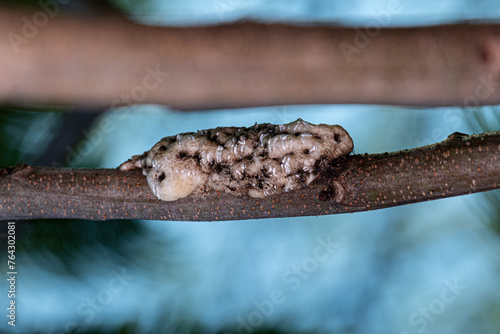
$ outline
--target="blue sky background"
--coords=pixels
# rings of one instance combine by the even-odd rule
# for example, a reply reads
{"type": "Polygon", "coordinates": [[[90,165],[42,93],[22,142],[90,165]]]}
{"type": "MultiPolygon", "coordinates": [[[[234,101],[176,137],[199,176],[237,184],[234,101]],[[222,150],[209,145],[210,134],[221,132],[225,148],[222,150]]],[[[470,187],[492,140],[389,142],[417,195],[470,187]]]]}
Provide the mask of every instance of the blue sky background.
{"type": "MultiPolygon", "coordinates": [[[[493,207],[487,204],[484,193],[370,212],[330,216],[209,223],[185,223],[162,221],[142,221],[143,231],[126,243],[127,257],[96,244],[82,249],[72,259],[77,265],[73,275],[64,274],[64,264],[58,255],[44,250],[28,252],[18,259],[18,332],[69,333],[72,328],[101,331],[133,322],[136,332],[195,333],[196,328],[203,328],[198,332],[243,333],[273,328],[284,333],[496,333],[500,322],[500,241],[490,226],[498,218],[493,207]],[[332,243],[319,260],[315,255],[326,239],[332,243]]],[[[95,145],[91,143],[78,166],[113,168],[133,155],[148,149],[162,137],[182,132],[221,126],[248,126],[257,122],[286,123],[301,118],[313,123],[339,124],[348,130],[354,141],[356,153],[375,153],[416,147],[442,140],[455,131],[470,133],[484,131],[471,125],[477,114],[486,118],[494,131],[499,129],[499,110],[489,106],[473,112],[459,108],[422,109],[397,107],[347,105],[289,106],[183,113],[162,106],[144,105],[112,110],[97,119],[93,126],[101,135],[95,145]],[[105,131],[102,122],[111,119],[114,128],[105,131]]],[[[364,25],[388,7],[391,1],[299,1],[185,0],[181,1],[150,1],[133,9],[132,17],[143,22],[161,25],[186,25],[224,22],[248,18],[265,21],[306,22],[312,21],[348,25],[364,25]]],[[[496,1],[448,1],[400,1],[401,11],[391,16],[388,26],[402,26],[474,20],[499,21],[500,9],[496,1]]],[[[44,140],[58,124],[57,118],[46,113],[26,135],[19,147],[26,158],[43,149],[44,140]]],[[[4,318],[0,323],[0,331],[11,331],[4,318]]]]}

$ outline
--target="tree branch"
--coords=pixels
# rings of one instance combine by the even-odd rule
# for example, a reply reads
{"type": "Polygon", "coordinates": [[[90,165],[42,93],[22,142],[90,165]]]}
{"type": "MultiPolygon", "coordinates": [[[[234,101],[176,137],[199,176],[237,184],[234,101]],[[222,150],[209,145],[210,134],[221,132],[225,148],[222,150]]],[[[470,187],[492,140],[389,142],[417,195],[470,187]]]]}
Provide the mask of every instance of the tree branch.
{"type": "Polygon", "coordinates": [[[27,22],[35,23],[35,13],[4,8],[0,13],[0,30],[7,34],[0,41],[0,103],[45,103],[111,106],[141,103],[158,103],[181,109],[228,108],[290,104],[339,103],[416,105],[420,106],[500,104],[500,25],[458,25],[372,30],[318,26],[298,26],[248,23],[209,27],[169,28],[150,27],[110,18],[81,19],[58,14],[30,30],[27,22]]]}
{"type": "Polygon", "coordinates": [[[500,186],[500,131],[471,136],[455,133],[440,143],[404,151],[390,153],[354,155],[332,162],[310,186],[291,192],[259,199],[243,196],[235,196],[225,193],[213,193],[204,198],[192,195],[173,202],[160,201],[151,193],[145,178],[139,170],[124,172],[114,169],[73,169],[20,166],[0,170],[0,219],[69,218],[79,218],[96,220],[117,219],[151,219],[203,221],[251,219],[333,214],[366,211],[496,189],[500,186]]]}

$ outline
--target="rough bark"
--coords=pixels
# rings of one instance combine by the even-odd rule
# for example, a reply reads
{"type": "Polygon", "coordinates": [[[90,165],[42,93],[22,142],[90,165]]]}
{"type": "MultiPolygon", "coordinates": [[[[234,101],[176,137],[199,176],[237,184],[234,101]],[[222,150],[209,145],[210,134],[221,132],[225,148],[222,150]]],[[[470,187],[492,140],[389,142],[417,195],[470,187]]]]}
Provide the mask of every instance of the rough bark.
{"type": "Polygon", "coordinates": [[[456,133],[439,143],[414,149],[390,153],[354,155],[332,162],[310,186],[291,192],[259,199],[222,193],[211,193],[205,199],[191,195],[183,199],[171,202],[160,201],[152,194],[142,173],[138,170],[124,172],[113,169],[73,169],[20,166],[0,170],[0,219],[77,218],[97,220],[116,219],[152,219],[198,221],[232,220],[321,215],[366,211],[496,189],[500,186],[500,131],[470,136],[456,133]]]}
{"type": "Polygon", "coordinates": [[[49,18],[46,24],[35,19],[42,10],[29,12],[3,8],[0,12],[0,31],[4,32],[0,45],[0,103],[30,103],[113,106],[122,104],[155,103],[182,109],[200,109],[320,103],[366,103],[428,106],[500,104],[500,25],[456,25],[374,30],[316,26],[299,26],[247,23],[208,27],[171,28],[150,27],[111,18],[74,18],[59,14],[49,18]],[[26,22],[37,23],[36,32],[27,33],[26,22]],[[167,73],[157,77],[159,85],[149,76],[151,71],[167,73]],[[22,43],[12,43],[13,33],[24,39],[22,43]]]}

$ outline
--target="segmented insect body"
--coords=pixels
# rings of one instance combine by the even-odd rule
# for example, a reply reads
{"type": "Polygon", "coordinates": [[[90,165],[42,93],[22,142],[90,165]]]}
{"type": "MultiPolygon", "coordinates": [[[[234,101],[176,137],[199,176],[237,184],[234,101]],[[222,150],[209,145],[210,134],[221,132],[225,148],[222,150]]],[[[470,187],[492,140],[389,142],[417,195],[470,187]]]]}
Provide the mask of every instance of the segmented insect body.
{"type": "Polygon", "coordinates": [[[185,197],[194,192],[202,195],[212,191],[222,191],[259,198],[300,188],[309,184],[316,178],[318,163],[325,160],[331,160],[349,154],[353,148],[353,142],[347,131],[338,125],[312,124],[299,119],[294,122],[282,125],[258,124],[248,128],[242,127],[222,127],[190,133],[186,133],[163,138],[148,151],[131,159],[120,166],[121,171],[136,168],[142,168],[152,192],[161,200],[170,201],[185,197]]]}

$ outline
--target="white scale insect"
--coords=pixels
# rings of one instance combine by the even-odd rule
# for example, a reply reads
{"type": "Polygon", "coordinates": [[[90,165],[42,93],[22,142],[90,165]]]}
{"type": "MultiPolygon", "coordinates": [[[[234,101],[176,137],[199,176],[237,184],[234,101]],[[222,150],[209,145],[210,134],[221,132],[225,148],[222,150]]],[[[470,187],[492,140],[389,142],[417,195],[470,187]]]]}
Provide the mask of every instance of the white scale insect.
{"type": "Polygon", "coordinates": [[[345,129],[338,125],[319,124],[315,125],[299,119],[294,122],[282,125],[264,124],[256,124],[252,127],[222,127],[190,133],[186,133],[163,138],[148,151],[133,157],[118,168],[123,171],[141,167],[153,193],[161,200],[172,201],[186,197],[194,192],[203,195],[211,191],[221,191],[258,198],[298,189],[310,184],[317,177],[316,168],[317,164],[321,159],[332,160],[350,153],[353,148],[353,141],[345,129]]]}

